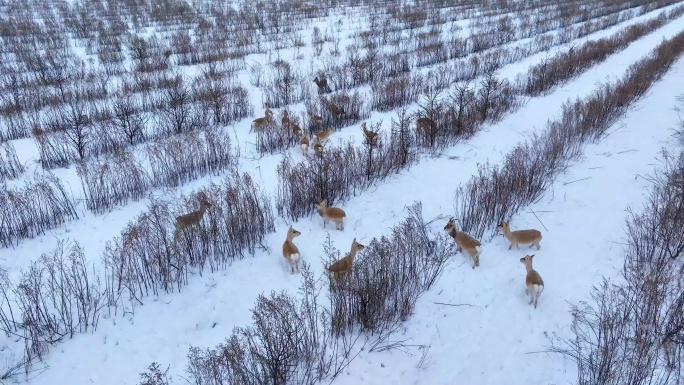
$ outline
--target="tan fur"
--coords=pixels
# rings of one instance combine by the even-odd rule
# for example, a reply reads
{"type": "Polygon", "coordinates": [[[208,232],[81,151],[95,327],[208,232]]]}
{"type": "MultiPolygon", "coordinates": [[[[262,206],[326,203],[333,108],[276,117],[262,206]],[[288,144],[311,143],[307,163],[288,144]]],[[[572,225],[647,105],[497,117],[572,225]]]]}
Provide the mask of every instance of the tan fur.
{"type": "Polygon", "coordinates": [[[519,244],[530,244],[530,247],[535,246],[539,251],[540,247],[539,243],[542,239],[542,235],[541,232],[535,229],[529,229],[523,230],[511,231],[509,223],[504,221],[500,223],[496,228],[504,234],[504,235],[510,242],[509,251],[515,245],[519,250],[519,244]]]}
{"type": "Polygon", "coordinates": [[[417,119],[416,123],[416,127],[418,131],[423,131],[428,129],[432,129],[432,130],[436,129],[436,123],[431,119],[426,117],[422,117],[417,119]]]}
{"type": "Polygon", "coordinates": [[[297,137],[301,136],[302,135],[302,131],[301,127],[297,124],[292,122],[290,122],[290,126],[292,130],[293,135],[297,137]]]}
{"type": "Polygon", "coordinates": [[[321,157],[323,156],[323,146],[318,139],[319,138],[314,138],[313,151],[314,149],[315,154],[321,157]]]}
{"type": "Polygon", "coordinates": [[[265,112],[264,117],[258,118],[253,120],[252,125],[250,129],[250,133],[254,131],[256,129],[260,129],[273,122],[273,113],[270,109],[269,103],[265,103],[265,112]]]}
{"type": "Polygon", "coordinates": [[[306,156],[308,156],[308,149],[310,141],[309,142],[309,137],[306,135],[305,135],[301,137],[300,142],[300,147],[302,151],[302,153],[306,156]]]}
{"type": "Polygon", "coordinates": [[[536,309],[538,299],[544,289],[544,282],[540,275],[537,271],[532,268],[533,261],[534,255],[528,255],[520,259],[520,262],[524,264],[527,272],[525,280],[526,289],[526,293],[531,297],[529,304],[534,304],[534,308],[536,309]],[[541,289],[538,293],[536,290],[535,285],[539,286],[541,289]]]}
{"type": "Polygon", "coordinates": [[[287,110],[284,110],[283,112],[283,116],[281,119],[281,125],[285,128],[287,128],[290,124],[289,114],[287,110]]]}
{"type": "Polygon", "coordinates": [[[332,113],[333,117],[337,118],[345,114],[345,112],[344,108],[340,107],[339,107],[333,103],[328,102],[327,106],[328,108],[331,113],[332,113]]]}
{"type": "Polygon", "coordinates": [[[314,123],[318,128],[322,127],[323,123],[323,119],[321,116],[317,115],[316,114],[313,118],[314,123]]]}
{"type": "Polygon", "coordinates": [[[293,239],[302,233],[290,226],[288,229],[286,239],[283,244],[282,249],[283,256],[287,261],[290,265],[292,274],[296,273],[295,272],[295,266],[297,271],[299,271],[298,263],[301,256],[299,250],[295,244],[294,245],[293,239]]]}
{"type": "Polygon", "coordinates": [[[473,260],[473,269],[479,265],[479,258],[480,252],[477,248],[482,246],[480,242],[469,235],[457,229],[455,223],[455,221],[452,217],[444,228],[444,230],[454,239],[457,246],[457,252],[465,249],[473,260]]]}
{"type": "Polygon", "coordinates": [[[328,139],[330,135],[334,132],[333,128],[329,128],[328,130],[315,133],[314,135],[316,139],[318,139],[319,142],[323,142],[323,141],[328,139]]]}
{"type": "Polygon", "coordinates": [[[192,226],[197,225],[201,221],[206,210],[213,205],[207,201],[205,194],[201,193],[198,196],[198,200],[200,204],[200,208],[198,210],[182,215],[176,217],[174,239],[177,241],[181,231],[192,226]]]}
{"type": "Polygon", "coordinates": [[[317,203],[314,203],[317,209],[319,214],[324,220],[324,228],[326,228],[327,223],[329,220],[335,223],[336,230],[344,230],[344,221],[346,214],[342,209],[335,207],[327,207],[327,200],[324,199],[317,203]]]}
{"type": "Polygon", "coordinates": [[[364,121],[361,126],[363,133],[364,131],[364,136],[365,140],[369,145],[373,146],[377,145],[378,133],[367,129],[366,127],[366,123],[364,121]]]}
{"type": "Polygon", "coordinates": [[[329,87],[327,83],[327,78],[326,80],[325,75],[321,74],[323,75],[317,76],[314,80],[318,88],[319,92],[320,93],[324,93],[331,92],[331,90],[329,87]]]}
{"type": "Polygon", "coordinates": [[[337,261],[330,265],[327,269],[334,274],[335,278],[339,279],[345,276],[352,270],[353,266],[354,259],[357,253],[365,248],[365,246],[357,242],[354,237],[351,247],[350,252],[343,258],[337,261]]]}

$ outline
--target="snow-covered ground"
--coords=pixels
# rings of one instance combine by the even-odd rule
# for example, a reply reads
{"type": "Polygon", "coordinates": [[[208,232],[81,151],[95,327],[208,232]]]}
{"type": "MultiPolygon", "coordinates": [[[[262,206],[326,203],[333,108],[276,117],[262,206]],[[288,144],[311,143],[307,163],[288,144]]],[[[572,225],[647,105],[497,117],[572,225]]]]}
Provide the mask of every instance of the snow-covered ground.
{"type": "MultiPolygon", "coordinates": [[[[679,118],[673,107],[684,86],[684,60],[679,60],[665,77],[614,126],[606,140],[586,147],[584,159],[559,178],[544,198],[510,220],[513,229],[534,227],[544,232],[541,250],[534,252],[535,266],[547,284],[536,310],[528,306],[524,290],[524,266],[518,261],[528,250],[510,250],[503,236],[483,245],[480,268],[473,272],[465,256],[457,253],[436,285],[420,299],[414,313],[393,340],[408,339],[407,344],[431,346],[426,354],[427,368],[418,366],[423,352],[412,346],[405,352],[361,353],[334,383],[340,384],[559,384],[574,380],[575,367],[559,357],[539,353],[552,335],[569,336],[569,304],[585,299],[590,289],[603,275],[612,276],[623,263],[622,245],[624,210],[629,205],[639,207],[644,198],[646,181],[638,176],[653,171],[653,160],[662,146],[673,147],[670,135],[679,118]]],[[[300,283],[299,276],[289,274],[279,250],[289,224],[303,233],[295,242],[316,273],[323,269],[319,258],[326,235],[318,215],[291,223],[277,218],[276,231],[265,239],[271,250],[232,264],[227,270],[193,277],[182,292],[145,299],[132,315],[102,319],[95,333],[82,335],[51,348],[45,363],[50,367],[30,380],[31,385],[76,384],[136,384],[140,373],[153,361],[170,366],[177,383],[181,383],[189,346],[212,347],[224,340],[235,326],[251,324],[251,309],[258,294],[284,290],[295,292],[300,283]]],[[[405,218],[405,206],[421,200],[426,219],[453,214],[454,191],[476,172],[478,163],[500,163],[508,151],[534,133],[539,133],[567,99],[589,95],[598,82],[617,77],[665,38],[684,30],[684,16],[636,42],[543,98],[535,98],[504,120],[485,129],[469,141],[447,149],[441,157],[423,158],[418,164],[342,204],[348,216],[344,232],[333,231],[330,225],[327,232],[338,249],[347,250],[354,236],[362,243],[387,233],[390,227],[405,218]]],[[[105,243],[118,234],[128,221],[145,208],[146,200],[129,204],[101,217],[86,212],[83,218],[45,236],[23,241],[18,248],[0,250],[2,265],[14,277],[42,253],[51,251],[60,237],[81,242],[89,259],[97,262],[105,243]]],[[[283,154],[279,154],[255,160],[241,159],[241,170],[252,173],[265,193],[272,194],[276,186],[275,169],[283,154]]],[[[547,56],[545,52],[502,68],[499,75],[512,79],[547,56]]],[[[255,136],[246,134],[251,118],[235,125],[241,147],[249,151],[255,136]]],[[[630,23],[654,16],[659,10],[577,41],[603,37],[630,23]]],[[[333,139],[353,137],[359,143],[362,138],[358,126],[351,126],[334,135],[333,139]]],[[[188,192],[221,177],[204,178],[188,184],[171,193],[188,192]]],[[[60,174],[78,197],[79,181],[63,169],[60,174]]],[[[375,113],[368,120],[388,125],[394,114],[375,113]]],[[[12,349],[19,356],[23,344],[16,340],[6,342],[4,356],[12,349]]],[[[260,100],[252,94],[258,116],[260,100]]],[[[445,223],[437,222],[432,230],[439,231],[445,223]]]]}

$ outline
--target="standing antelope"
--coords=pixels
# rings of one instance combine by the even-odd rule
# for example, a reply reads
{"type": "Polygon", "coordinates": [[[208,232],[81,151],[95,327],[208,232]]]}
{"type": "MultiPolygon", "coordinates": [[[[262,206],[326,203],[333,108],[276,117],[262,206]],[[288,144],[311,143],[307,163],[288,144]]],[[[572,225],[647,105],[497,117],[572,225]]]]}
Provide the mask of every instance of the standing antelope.
{"type": "Polygon", "coordinates": [[[314,133],[315,137],[321,142],[328,139],[330,135],[334,132],[333,128],[330,128],[327,130],[314,133]]]}
{"type": "Polygon", "coordinates": [[[289,117],[289,112],[286,110],[283,111],[283,116],[281,120],[281,124],[284,128],[288,128],[289,127],[291,123],[289,117]]]}
{"type": "Polygon", "coordinates": [[[544,284],[543,280],[537,271],[533,269],[532,264],[534,255],[528,255],[520,259],[520,262],[524,264],[527,272],[525,280],[526,289],[526,293],[530,296],[530,300],[529,305],[534,303],[534,307],[536,310],[538,299],[544,289],[544,284]],[[541,289],[538,292],[536,286],[541,289]]]}
{"type": "Polygon", "coordinates": [[[318,138],[319,137],[314,137],[314,142],[313,147],[314,153],[320,157],[324,156],[323,155],[323,146],[318,138]]]}
{"type": "Polygon", "coordinates": [[[351,247],[350,252],[346,256],[330,265],[327,270],[333,273],[336,279],[339,279],[344,277],[352,270],[353,266],[354,259],[357,253],[365,248],[365,246],[357,242],[354,237],[351,247]]]}
{"type": "Polygon", "coordinates": [[[455,219],[451,218],[448,223],[444,226],[444,230],[454,239],[457,246],[457,252],[465,249],[472,259],[474,263],[472,268],[479,267],[479,256],[481,252],[481,243],[469,235],[457,229],[455,223],[455,219]]]}
{"type": "Polygon", "coordinates": [[[302,233],[291,226],[288,229],[286,239],[283,244],[282,249],[283,256],[290,265],[292,274],[296,273],[295,272],[295,266],[297,271],[299,271],[299,260],[301,259],[301,255],[296,245],[294,244],[293,239],[302,233]]]}
{"type": "Polygon", "coordinates": [[[335,207],[327,207],[327,200],[324,199],[319,202],[314,204],[316,207],[320,216],[323,218],[324,228],[325,229],[328,221],[334,221],[336,230],[344,230],[344,221],[346,214],[342,209],[335,207]]]}
{"type": "Polygon", "coordinates": [[[371,146],[373,146],[377,145],[378,133],[373,131],[366,128],[366,124],[364,121],[361,126],[362,130],[364,134],[365,142],[371,146]]]}
{"type": "Polygon", "coordinates": [[[302,135],[302,131],[301,127],[297,124],[290,121],[290,123],[289,124],[292,130],[292,132],[295,137],[298,137],[302,135]]]}
{"type": "Polygon", "coordinates": [[[208,202],[204,193],[198,194],[198,199],[200,206],[198,210],[182,215],[176,217],[175,228],[174,240],[177,241],[181,231],[192,226],[198,225],[202,219],[204,214],[206,210],[213,205],[209,202],[208,202]]]}
{"type": "Polygon", "coordinates": [[[436,130],[436,123],[431,119],[427,117],[421,117],[416,120],[416,127],[418,131],[436,130]]]}
{"type": "Polygon", "coordinates": [[[504,234],[504,235],[510,242],[509,251],[515,245],[519,250],[519,244],[530,244],[530,248],[535,245],[538,251],[541,248],[539,244],[542,238],[541,232],[535,229],[531,229],[511,231],[509,226],[509,222],[504,221],[500,223],[496,228],[504,234]]]}
{"type": "Polygon", "coordinates": [[[308,156],[309,139],[308,135],[303,135],[300,140],[300,147],[302,151],[303,155],[308,156]]]}
{"type": "Polygon", "coordinates": [[[316,84],[318,88],[318,92],[319,94],[332,92],[332,91],[328,85],[327,80],[325,77],[325,75],[321,74],[322,75],[318,76],[313,80],[316,84]]]}

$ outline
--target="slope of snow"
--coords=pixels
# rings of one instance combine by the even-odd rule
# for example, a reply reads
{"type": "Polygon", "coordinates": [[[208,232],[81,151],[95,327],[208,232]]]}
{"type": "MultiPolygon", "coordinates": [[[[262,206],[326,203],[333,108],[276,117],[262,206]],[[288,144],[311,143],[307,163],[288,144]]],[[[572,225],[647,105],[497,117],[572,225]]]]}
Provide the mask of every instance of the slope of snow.
{"type": "MultiPolygon", "coordinates": [[[[622,264],[619,242],[622,232],[623,211],[627,204],[640,204],[645,182],[634,175],[648,173],[652,167],[648,164],[667,139],[677,117],[671,107],[684,82],[684,63],[680,60],[647,98],[617,126],[610,138],[587,149],[586,159],[557,181],[552,195],[532,207],[548,230],[544,230],[531,213],[523,213],[511,220],[513,228],[538,227],[545,233],[535,266],[548,284],[536,311],[527,306],[523,285],[524,267],[517,261],[528,250],[510,251],[501,237],[484,246],[480,270],[471,270],[464,255],[457,255],[435,287],[421,299],[415,315],[405,325],[406,333],[394,339],[410,338],[410,344],[432,344],[428,357],[436,363],[423,372],[415,369],[421,352],[413,356],[398,352],[364,354],[357,358],[335,383],[348,384],[378,384],[561,383],[573,378],[572,366],[559,363],[560,358],[525,353],[538,350],[547,342],[546,335],[556,332],[567,337],[569,316],[567,302],[585,298],[592,284],[622,264]],[[437,305],[433,302],[474,305],[457,307],[437,305]],[[590,179],[562,185],[586,177],[590,179]]],[[[277,232],[266,239],[272,251],[233,264],[228,270],[192,279],[183,292],[146,300],[131,316],[102,319],[96,334],[79,336],[52,349],[49,360],[51,369],[32,380],[31,384],[75,383],[135,384],[139,373],[153,360],[172,367],[172,374],[183,375],[188,346],[212,347],[229,335],[233,327],[251,323],[249,310],[258,294],[275,290],[297,290],[299,277],[288,272],[278,250],[289,222],[277,221],[277,232]]],[[[386,233],[390,226],[404,217],[404,206],[416,200],[423,201],[424,215],[428,219],[453,213],[453,190],[469,179],[479,162],[497,162],[527,134],[541,130],[549,116],[541,112],[557,111],[568,96],[584,96],[594,88],[595,82],[620,73],[664,38],[680,31],[677,21],[642,39],[547,97],[532,99],[523,109],[463,144],[450,149],[446,157],[422,160],[418,165],[344,204],[349,220],[343,233],[328,229],[336,248],[347,250],[353,237],[363,242],[386,233]]],[[[296,240],[304,258],[317,271],[322,268],[319,258],[326,233],[319,217],[301,219],[293,225],[304,234],[296,240]]],[[[443,223],[437,223],[433,231],[439,231],[443,223]]]]}

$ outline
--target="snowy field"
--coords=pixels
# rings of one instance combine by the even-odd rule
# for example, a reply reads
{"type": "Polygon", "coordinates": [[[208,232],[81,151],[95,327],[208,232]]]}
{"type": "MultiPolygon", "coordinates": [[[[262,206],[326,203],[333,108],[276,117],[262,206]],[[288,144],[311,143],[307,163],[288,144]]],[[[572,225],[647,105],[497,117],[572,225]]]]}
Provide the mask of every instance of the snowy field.
{"type": "MultiPolygon", "coordinates": [[[[680,59],[609,130],[607,137],[584,148],[582,157],[551,183],[542,198],[509,219],[512,229],[539,229],[543,235],[540,251],[524,248],[510,250],[504,236],[483,237],[479,269],[472,270],[468,255],[455,252],[434,286],[420,297],[410,318],[389,339],[404,342],[405,347],[381,352],[361,351],[332,383],[339,384],[564,384],[576,381],[576,364],[560,356],[542,353],[552,337],[571,338],[569,305],[587,299],[591,289],[604,277],[617,277],[624,260],[624,223],[627,207],[640,208],[647,196],[648,176],[659,167],[656,159],[662,148],[673,150],[677,145],[671,134],[681,121],[675,107],[684,87],[684,59],[680,59]],[[535,266],[546,285],[536,310],[527,304],[524,267],[518,260],[528,254],[535,254],[535,266]]],[[[662,41],[684,32],[684,17],[680,14],[541,96],[524,96],[525,103],[495,122],[485,122],[474,136],[434,152],[420,148],[418,162],[336,205],[346,210],[345,231],[335,231],[332,223],[325,230],[317,213],[294,221],[275,214],[275,231],[264,236],[265,247],[217,272],[192,273],[180,291],[146,297],[124,314],[103,312],[96,330],[76,334],[52,345],[28,373],[5,381],[24,381],[32,385],[75,384],[121,385],[139,383],[139,374],[155,361],[168,370],[174,384],[185,384],[188,348],[211,348],[225,341],[235,327],[250,325],[257,296],[280,290],[296,295],[301,275],[290,273],[280,249],[289,225],[302,232],[295,242],[316,276],[325,272],[323,244],[328,234],[336,248],[346,252],[353,238],[364,244],[389,233],[407,214],[406,207],[419,200],[432,234],[440,234],[449,217],[455,216],[454,192],[476,175],[481,164],[498,165],[519,144],[543,133],[548,121],[558,118],[565,102],[589,97],[601,82],[615,82],[662,41]]],[[[64,240],[80,244],[89,263],[99,272],[107,242],[117,237],[135,217],[146,210],[150,200],[146,198],[120,205],[104,215],[89,211],[75,165],[52,169],[75,202],[79,218],[49,230],[46,234],[20,240],[17,246],[0,248],[0,266],[11,282],[18,282],[29,266],[64,240]]],[[[298,33],[304,46],[274,48],[244,56],[244,62],[266,65],[279,57],[305,73],[310,100],[317,98],[312,79],[327,66],[343,59],[331,55],[332,42],[325,42],[322,55],[315,55],[312,38],[315,25],[325,34],[338,35],[340,55],[345,56],[356,32],[368,29],[368,14],[376,8],[345,5],[331,9],[328,16],[307,19],[298,33]]],[[[279,182],[276,172],[285,155],[299,162],[305,158],[296,144],[274,154],[259,154],[255,145],[258,136],[249,132],[252,120],[263,115],[264,87],[254,87],[248,68],[237,71],[235,80],[247,89],[253,114],[223,127],[240,151],[238,170],[251,175],[262,193],[274,201],[279,182]]],[[[673,11],[682,2],[638,14],[635,6],[633,17],[499,67],[495,74],[513,84],[535,65],[559,53],[610,36],[631,25],[654,19],[663,11],[673,11]]],[[[388,132],[399,108],[383,112],[369,109],[374,90],[367,83],[344,90],[360,92],[369,116],[334,132],[326,146],[334,147],[346,139],[362,146],[361,120],[388,132]]],[[[6,180],[4,188],[18,188],[35,173],[42,174],[39,149],[33,137],[9,140],[26,169],[22,176],[6,180]]],[[[217,173],[175,187],[151,189],[156,199],[176,199],[223,180],[227,173],[217,173]]],[[[8,366],[24,355],[24,339],[20,332],[2,335],[0,351],[8,366]]],[[[468,37],[472,27],[490,8],[474,6],[464,19],[437,26],[446,40],[452,25],[460,26],[460,36],[468,37]]],[[[307,117],[304,101],[272,109],[278,118],[286,107],[292,116],[307,117]]],[[[72,54],[97,61],[97,55],[88,55],[81,40],[71,37],[72,54]]],[[[501,45],[514,50],[532,41],[521,36],[501,45]]],[[[199,75],[199,66],[177,66],[188,79],[199,75]]],[[[133,32],[145,37],[163,33],[150,26],[133,32]]],[[[512,18],[537,10],[514,12],[497,11],[512,18]]],[[[411,113],[422,111],[416,102],[405,105],[411,113]]],[[[427,73],[434,66],[416,67],[411,71],[427,73]]],[[[448,12],[449,6],[431,8],[431,12],[448,12]]],[[[131,151],[142,154],[140,143],[131,151]]],[[[552,36],[560,27],[543,33],[552,36]]]]}

